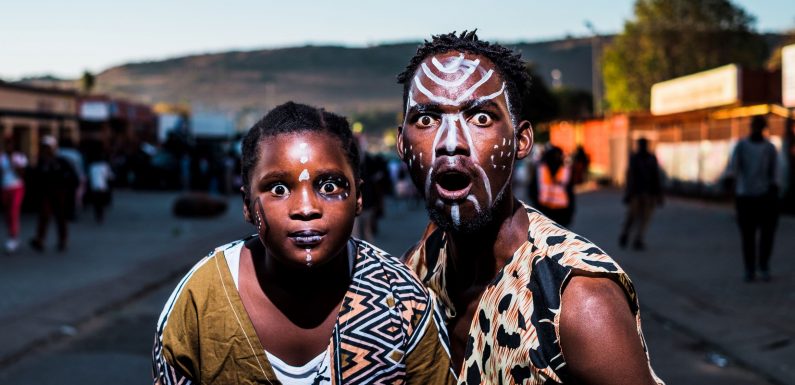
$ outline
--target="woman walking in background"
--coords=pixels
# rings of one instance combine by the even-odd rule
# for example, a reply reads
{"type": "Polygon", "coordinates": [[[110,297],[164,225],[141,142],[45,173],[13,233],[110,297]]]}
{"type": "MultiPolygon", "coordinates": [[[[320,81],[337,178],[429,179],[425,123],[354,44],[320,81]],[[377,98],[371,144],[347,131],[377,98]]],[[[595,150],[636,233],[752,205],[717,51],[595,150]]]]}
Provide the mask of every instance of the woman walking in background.
{"type": "Polygon", "coordinates": [[[113,173],[109,164],[106,156],[96,156],[90,163],[88,169],[89,179],[90,197],[91,203],[94,207],[95,219],[98,223],[104,222],[104,213],[105,209],[109,204],[111,200],[110,182],[114,177],[113,173]]]}
{"type": "Polygon", "coordinates": [[[24,171],[28,164],[28,160],[25,154],[17,151],[13,137],[6,137],[3,144],[4,150],[0,156],[0,171],[2,174],[2,204],[6,223],[8,230],[8,238],[5,243],[5,251],[10,254],[17,250],[19,243],[20,211],[25,192],[24,179],[24,171]]]}

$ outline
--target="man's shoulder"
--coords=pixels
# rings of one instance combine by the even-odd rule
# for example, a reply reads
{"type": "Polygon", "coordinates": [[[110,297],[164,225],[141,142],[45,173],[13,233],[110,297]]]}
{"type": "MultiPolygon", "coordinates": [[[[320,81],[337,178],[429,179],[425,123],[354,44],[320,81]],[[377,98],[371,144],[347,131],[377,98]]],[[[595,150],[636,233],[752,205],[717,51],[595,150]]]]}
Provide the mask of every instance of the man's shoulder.
{"type": "Polygon", "coordinates": [[[532,208],[528,207],[529,224],[528,229],[528,243],[533,246],[527,249],[527,254],[535,261],[541,258],[548,258],[565,267],[595,273],[623,273],[621,267],[602,249],[588,239],[558,224],[532,208]]]}

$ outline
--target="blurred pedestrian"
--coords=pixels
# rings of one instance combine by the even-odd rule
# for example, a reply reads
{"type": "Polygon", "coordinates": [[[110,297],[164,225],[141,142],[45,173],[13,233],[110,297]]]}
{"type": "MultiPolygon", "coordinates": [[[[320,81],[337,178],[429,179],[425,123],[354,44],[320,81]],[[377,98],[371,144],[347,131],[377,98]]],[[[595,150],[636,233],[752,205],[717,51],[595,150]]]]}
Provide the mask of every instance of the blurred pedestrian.
{"type": "Polygon", "coordinates": [[[741,235],[742,247],[745,266],[745,281],[749,282],[755,279],[757,261],[762,279],[767,282],[770,278],[769,262],[779,215],[778,186],[776,178],[777,168],[777,152],[773,144],[765,138],[764,131],[768,124],[763,116],[754,116],[751,122],[751,132],[749,136],[739,141],[734,149],[727,173],[735,178],[735,187],[737,219],[741,235]]]}
{"type": "Polygon", "coordinates": [[[2,203],[6,224],[8,228],[8,238],[5,243],[5,251],[10,254],[16,251],[19,244],[20,212],[25,192],[24,177],[24,171],[28,164],[28,158],[16,149],[16,144],[13,137],[6,137],[3,144],[4,150],[0,156],[0,173],[2,173],[2,203]]]}
{"type": "Polygon", "coordinates": [[[90,201],[94,209],[95,219],[97,223],[103,223],[105,210],[111,201],[111,197],[110,182],[114,176],[106,156],[100,156],[91,161],[88,168],[90,201]]]}
{"type": "MultiPolygon", "coordinates": [[[[377,225],[379,205],[380,200],[378,184],[381,178],[386,176],[381,174],[374,156],[365,152],[361,162],[362,176],[362,208],[361,212],[355,221],[353,232],[353,236],[369,242],[374,242],[375,229],[377,225]]],[[[367,147],[362,146],[363,149],[367,147]]]]}
{"type": "Polygon", "coordinates": [[[549,218],[561,225],[570,226],[574,211],[574,200],[573,187],[570,168],[565,164],[563,152],[559,147],[549,146],[542,156],[532,183],[534,187],[530,189],[531,199],[534,203],[536,208],[549,218]]]}
{"type": "Polygon", "coordinates": [[[37,230],[36,236],[30,242],[31,247],[38,251],[44,251],[44,243],[50,218],[54,217],[58,230],[58,251],[66,250],[68,232],[67,228],[66,207],[66,201],[69,191],[76,188],[78,181],[77,173],[71,165],[69,161],[58,155],[57,148],[57,141],[53,136],[45,135],[41,142],[38,161],[33,171],[33,177],[40,201],[38,205],[39,211],[37,230]]]}
{"type": "Polygon", "coordinates": [[[68,161],[77,175],[77,183],[75,187],[66,191],[65,212],[67,219],[74,221],[77,217],[78,208],[82,206],[83,196],[86,191],[86,182],[85,164],[83,156],[75,147],[72,139],[68,137],[64,137],[60,142],[58,150],[58,156],[68,161]]]}
{"type": "Polygon", "coordinates": [[[590,158],[581,145],[576,148],[575,152],[572,157],[572,161],[571,165],[572,171],[572,185],[579,185],[587,181],[589,170],[590,162],[590,158]]]}
{"type": "Polygon", "coordinates": [[[626,186],[623,201],[628,207],[619,240],[619,244],[622,248],[626,246],[630,237],[634,231],[633,249],[640,250],[645,250],[645,232],[655,207],[663,204],[660,168],[656,156],[648,149],[648,139],[640,138],[637,142],[637,151],[630,156],[626,179],[626,186]]]}

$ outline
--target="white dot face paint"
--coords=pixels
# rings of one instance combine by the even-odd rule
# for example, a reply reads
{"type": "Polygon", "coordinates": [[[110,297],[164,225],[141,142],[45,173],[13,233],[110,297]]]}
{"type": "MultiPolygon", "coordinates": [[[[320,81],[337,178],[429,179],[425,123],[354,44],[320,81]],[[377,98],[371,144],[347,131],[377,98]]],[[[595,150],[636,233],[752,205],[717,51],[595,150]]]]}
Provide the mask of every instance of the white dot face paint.
{"type": "Polygon", "coordinates": [[[299,176],[299,182],[301,182],[306,181],[310,179],[309,173],[307,169],[303,169],[303,170],[299,176]]]}

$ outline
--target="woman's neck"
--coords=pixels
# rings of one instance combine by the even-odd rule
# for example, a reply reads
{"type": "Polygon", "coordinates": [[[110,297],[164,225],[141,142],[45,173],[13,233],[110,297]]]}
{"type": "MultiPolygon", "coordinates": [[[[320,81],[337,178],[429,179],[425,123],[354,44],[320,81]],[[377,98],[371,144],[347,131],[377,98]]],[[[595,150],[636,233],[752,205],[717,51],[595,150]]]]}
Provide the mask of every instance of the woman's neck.
{"type": "Polygon", "coordinates": [[[255,274],[260,287],[269,300],[286,316],[295,324],[304,327],[313,327],[323,322],[331,311],[340,304],[351,282],[351,269],[348,248],[344,247],[326,263],[309,267],[289,265],[281,261],[263,246],[259,239],[255,238],[246,244],[251,251],[255,274]]]}

